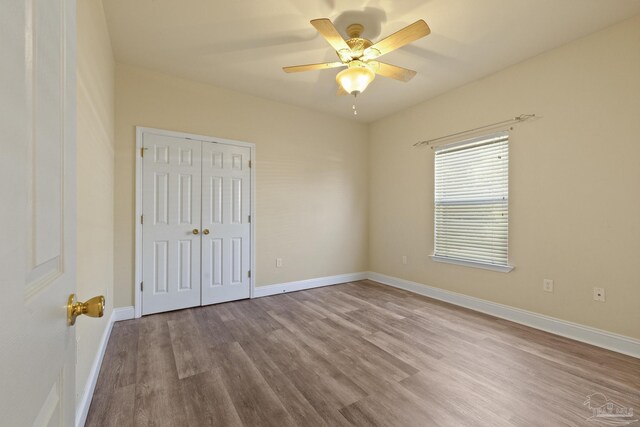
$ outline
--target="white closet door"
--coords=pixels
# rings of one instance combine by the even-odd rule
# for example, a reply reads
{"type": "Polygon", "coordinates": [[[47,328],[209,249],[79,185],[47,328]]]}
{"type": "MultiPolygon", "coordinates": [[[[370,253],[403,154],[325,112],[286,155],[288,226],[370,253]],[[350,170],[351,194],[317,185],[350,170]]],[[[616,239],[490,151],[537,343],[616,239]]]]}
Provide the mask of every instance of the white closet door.
{"type": "Polygon", "coordinates": [[[143,282],[142,315],[201,305],[201,281],[200,268],[201,246],[201,166],[202,142],[181,138],[145,133],[143,137],[144,154],[143,161],[143,267],[143,282]]]}
{"type": "Polygon", "coordinates": [[[202,228],[204,233],[202,237],[202,304],[206,305],[250,297],[250,225],[249,221],[250,209],[250,149],[226,144],[204,142],[203,146],[202,175],[202,228]]]}

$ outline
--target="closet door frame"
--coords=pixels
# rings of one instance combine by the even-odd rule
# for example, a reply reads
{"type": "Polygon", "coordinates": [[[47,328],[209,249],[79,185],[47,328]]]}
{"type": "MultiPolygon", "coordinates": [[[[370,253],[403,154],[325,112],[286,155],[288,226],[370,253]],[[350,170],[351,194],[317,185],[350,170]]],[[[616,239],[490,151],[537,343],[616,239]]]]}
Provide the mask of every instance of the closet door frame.
{"type": "Polygon", "coordinates": [[[255,144],[241,141],[227,139],[166,130],[148,127],[136,126],[136,164],[135,217],[135,258],[134,289],[134,318],[140,318],[142,314],[142,293],[141,289],[142,275],[142,235],[143,225],[141,224],[142,210],[143,159],[142,155],[143,139],[143,134],[153,134],[198,140],[211,143],[219,143],[249,148],[251,161],[250,178],[251,187],[250,192],[250,213],[251,217],[250,228],[250,267],[251,271],[250,284],[250,298],[254,298],[255,290],[256,265],[255,248],[255,220],[256,216],[255,207],[255,186],[255,144]]]}

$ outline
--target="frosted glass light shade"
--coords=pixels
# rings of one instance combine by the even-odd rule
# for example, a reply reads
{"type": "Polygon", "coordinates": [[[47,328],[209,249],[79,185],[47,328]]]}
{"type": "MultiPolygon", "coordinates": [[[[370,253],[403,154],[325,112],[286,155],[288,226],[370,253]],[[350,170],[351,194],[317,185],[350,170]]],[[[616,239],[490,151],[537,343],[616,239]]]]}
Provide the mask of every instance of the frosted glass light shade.
{"type": "Polygon", "coordinates": [[[375,78],[375,74],[368,65],[360,61],[353,61],[349,64],[349,68],[346,69],[337,74],[336,79],[337,83],[349,94],[357,94],[362,93],[375,78]]]}

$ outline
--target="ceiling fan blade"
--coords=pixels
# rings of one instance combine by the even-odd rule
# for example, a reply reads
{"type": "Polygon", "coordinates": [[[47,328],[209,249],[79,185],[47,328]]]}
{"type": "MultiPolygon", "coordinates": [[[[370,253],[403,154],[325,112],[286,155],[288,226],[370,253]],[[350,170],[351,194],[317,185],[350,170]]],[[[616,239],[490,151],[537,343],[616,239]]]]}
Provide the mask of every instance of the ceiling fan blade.
{"type": "Polygon", "coordinates": [[[349,93],[345,91],[343,87],[340,85],[338,85],[338,89],[336,95],[341,96],[349,95],[349,93]]]}
{"type": "Polygon", "coordinates": [[[407,82],[413,78],[417,73],[416,71],[393,65],[380,62],[377,62],[378,65],[373,67],[376,73],[380,75],[400,81],[407,82]]]}
{"type": "Polygon", "coordinates": [[[342,67],[348,65],[341,62],[333,62],[329,63],[312,64],[293,66],[283,67],[283,71],[287,73],[301,72],[303,71],[320,70],[334,68],[342,67]]]}
{"type": "Polygon", "coordinates": [[[363,54],[363,59],[373,59],[388,53],[414,41],[430,34],[431,30],[424,20],[419,20],[414,23],[396,32],[366,49],[363,54]]]}
{"type": "Polygon", "coordinates": [[[345,49],[350,52],[351,50],[330,20],[326,18],[316,19],[309,21],[316,29],[327,41],[334,49],[338,52],[345,50],[345,49]]]}

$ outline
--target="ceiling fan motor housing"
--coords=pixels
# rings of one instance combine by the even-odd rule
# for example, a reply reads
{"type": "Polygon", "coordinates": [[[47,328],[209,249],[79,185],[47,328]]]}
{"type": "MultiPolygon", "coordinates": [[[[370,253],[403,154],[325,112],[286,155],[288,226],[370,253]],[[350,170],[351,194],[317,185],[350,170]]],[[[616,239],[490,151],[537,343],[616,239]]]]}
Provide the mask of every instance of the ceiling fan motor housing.
{"type": "Polygon", "coordinates": [[[352,24],[347,27],[347,32],[349,39],[345,40],[346,44],[350,47],[351,50],[350,55],[351,59],[359,59],[363,55],[363,51],[374,44],[371,41],[360,37],[364,28],[361,24],[352,24]]]}

